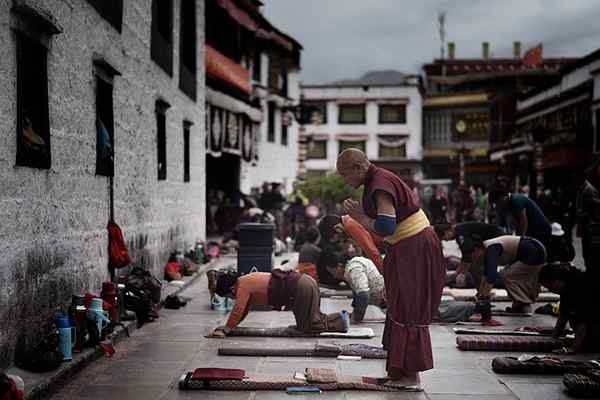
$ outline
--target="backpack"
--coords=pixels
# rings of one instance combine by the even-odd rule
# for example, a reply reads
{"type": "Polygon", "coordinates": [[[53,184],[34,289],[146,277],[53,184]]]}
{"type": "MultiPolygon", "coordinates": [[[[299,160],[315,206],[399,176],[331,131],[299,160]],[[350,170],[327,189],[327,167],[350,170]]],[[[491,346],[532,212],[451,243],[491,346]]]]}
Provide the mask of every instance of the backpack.
{"type": "Polygon", "coordinates": [[[268,287],[268,303],[276,310],[281,311],[283,308],[288,309],[293,305],[298,281],[301,276],[298,272],[289,270],[273,269],[271,273],[271,278],[268,287]]]}
{"type": "Polygon", "coordinates": [[[146,293],[153,303],[159,303],[161,300],[161,293],[162,285],[161,281],[154,277],[147,271],[139,267],[134,267],[126,279],[126,286],[135,288],[146,293]]]}
{"type": "Polygon", "coordinates": [[[108,226],[107,224],[109,243],[109,266],[113,268],[122,268],[130,264],[131,262],[122,232],[119,226],[113,221],[109,221],[108,226]]]}

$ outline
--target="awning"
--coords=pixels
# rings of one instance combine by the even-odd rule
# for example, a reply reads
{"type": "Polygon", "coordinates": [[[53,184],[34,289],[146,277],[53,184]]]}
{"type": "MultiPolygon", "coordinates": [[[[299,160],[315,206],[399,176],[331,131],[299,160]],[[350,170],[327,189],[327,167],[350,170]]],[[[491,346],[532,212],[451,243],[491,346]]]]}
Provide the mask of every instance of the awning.
{"type": "Polygon", "coordinates": [[[520,153],[533,151],[533,146],[528,144],[524,144],[513,148],[507,148],[509,149],[495,151],[490,153],[490,161],[497,161],[507,156],[520,153]]]}
{"type": "Polygon", "coordinates": [[[259,27],[258,23],[245,11],[237,6],[232,0],[217,0],[219,6],[226,10],[233,20],[246,28],[251,31],[256,32],[259,27]]]}
{"type": "Polygon", "coordinates": [[[406,144],[409,139],[409,135],[377,135],[378,143],[383,146],[395,148],[396,147],[400,147],[406,144]]]}
{"type": "Polygon", "coordinates": [[[353,133],[343,133],[339,134],[336,134],[335,138],[338,140],[343,141],[356,142],[368,140],[369,136],[369,134],[353,133]]]}
{"type": "Polygon", "coordinates": [[[209,45],[205,45],[205,56],[206,74],[212,77],[220,80],[241,90],[249,95],[252,89],[249,71],[239,64],[230,59],[209,45]]]}
{"type": "Polygon", "coordinates": [[[206,101],[210,104],[233,112],[246,114],[251,120],[257,123],[261,123],[263,119],[263,113],[261,109],[255,108],[244,102],[206,86],[206,101]]]}

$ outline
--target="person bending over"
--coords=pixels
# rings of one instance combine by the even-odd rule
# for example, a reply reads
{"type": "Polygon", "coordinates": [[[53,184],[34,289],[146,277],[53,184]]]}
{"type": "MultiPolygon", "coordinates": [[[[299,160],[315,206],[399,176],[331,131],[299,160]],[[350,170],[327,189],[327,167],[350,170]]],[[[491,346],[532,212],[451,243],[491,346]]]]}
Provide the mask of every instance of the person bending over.
{"type": "Polygon", "coordinates": [[[256,272],[241,276],[236,273],[219,276],[217,283],[216,294],[236,299],[235,305],[229,316],[225,327],[216,329],[213,335],[220,336],[225,336],[242,322],[252,305],[269,305],[277,310],[292,309],[296,322],[296,329],[304,333],[333,332],[347,332],[349,328],[349,318],[346,311],[330,314],[325,314],[320,311],[320,294],[318,286],[315,280],[306,274],[301,274],[295,271],[283,271],[275,268],[271,273],[263,272],[256,272]]]}
{"type": "Polygon", "coordinates": [[[600,283],[595,279],[590,279],[589,273],[579,271],[568,263],[554,263],[543,266],[539,275],[539,282],[553,293],[560,294],[560,301],[559,318],[555,326],[553,337],[557,338],[563,335],[567,322],[575,333],[575,342],[571,347],[562,349],[562,353],[600,352],[600,298],[598,294],[600,290],[600,283]]]}
{"type": "MultiPolygon", "coordinates": [[[[506,311],[517,313],[530,312],[532,303],[534,303],[539,293],[540,287],[538,280],[539,271],[546,262],[546,250],[542,243],[533,238],[506,235],[478,243],[473,254],[474,261],[483,258],[484,268],[484,277],[481,281],[477,295],[477,300],[489,305],[491,290],[500,275],[503,279],[507,292],[513,303],[511,307],[507,307],[506,311]],[[501,273],[497,272],[499,266],[505,266],[501,273]]],[[[485,320],[491,318],[491,312],[481,316],[485,320]]]]}

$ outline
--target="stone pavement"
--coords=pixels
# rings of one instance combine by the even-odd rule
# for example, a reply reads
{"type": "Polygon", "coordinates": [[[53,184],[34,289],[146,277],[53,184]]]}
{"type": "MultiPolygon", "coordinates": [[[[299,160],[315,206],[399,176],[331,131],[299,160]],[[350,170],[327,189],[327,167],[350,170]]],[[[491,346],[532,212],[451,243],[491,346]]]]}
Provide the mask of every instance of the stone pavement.
{"type": "MultiPolygon", "coordinates": [[[[179,377],[186,371],[199,367],[241,368],[248,371],[278,374],[290,374],[308,367],[335,367],[340,373],[378,377],[385,375],[385,360],[343,361],[319,358],[245,357],[217,356],[217,348],[222,345],[247,344],[278,346],[315,343],[318,339],[247,338],[207,339],[203,336],[226,320],[226,314],[210,310],[206,278],[202,277],[181,294],[194,299],[185,307],[179,310],[162,310],[160,319],[135,331],[130,338],[117,346],[117,354],[112,358],[103,358],[85,369],[63,388],[53,399],[141,399],[145,400],[162,399],[247,399],[254,400],[281,399],[289,396],[282,392],[223,392],[179,391],[177,384],[179,377]]],[[[455,343],[456,337],[449,326],[433,325],[431,330],[436,368],[423,374],[424,393],[326,392],[319,395],[293,396],[296,398],[347,399],[408,399],[451,400],[566,399],[560,376],[501,376],[491,372],[491,359],[501,353],[475,352],[463,352],[457,349],[455,343]]],[[[294,324],[291,312],[257,311],[250,313],[243,326],[277,326],[294,324]]],[[[553,317],[535,316],[530,318],[497,318],[507,323],[507,327],[529,325],[553,325],[553,317]]],[[[326,313],[350,308],[350,300],[323,299],[322,308],[326,313]]],[[[379,334],[377,338],[357,342],[379,344],[383,328],[383,324],[367,324],[379,334]]],[[[318,340],[323,343],[330,343],[334,340],[318,340]]]]}

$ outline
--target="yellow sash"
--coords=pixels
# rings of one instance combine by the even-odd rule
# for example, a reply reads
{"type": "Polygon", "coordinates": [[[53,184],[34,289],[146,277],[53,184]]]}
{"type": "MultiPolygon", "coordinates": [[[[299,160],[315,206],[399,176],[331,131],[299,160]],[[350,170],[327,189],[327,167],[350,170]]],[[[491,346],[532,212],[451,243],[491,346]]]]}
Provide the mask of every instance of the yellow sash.
{"type": "Polygon", "coordinates": [[[420,210],[411,215],[398,224],[393,234],[384,238],[384,242],[392,245],[416,235],[426,228],[430,226],[430,223],[426,215],[422,209],[418,209],[420,210]]]}

